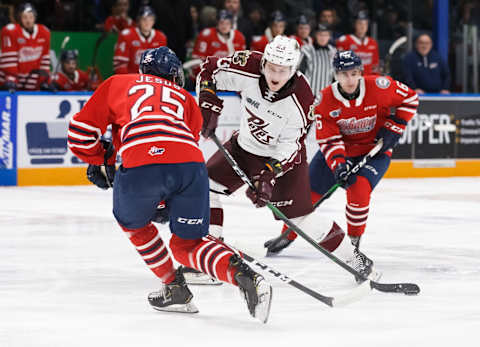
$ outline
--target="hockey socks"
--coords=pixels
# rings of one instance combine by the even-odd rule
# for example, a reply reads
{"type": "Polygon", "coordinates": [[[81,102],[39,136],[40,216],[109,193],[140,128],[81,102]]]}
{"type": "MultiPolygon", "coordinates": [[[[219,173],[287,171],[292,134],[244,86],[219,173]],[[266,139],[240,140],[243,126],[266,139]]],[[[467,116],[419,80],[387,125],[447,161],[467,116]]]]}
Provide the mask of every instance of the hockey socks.
{"type": "Polygon", "coordinates": [[[362,176],[358,176],[357,181],[347,189],[347,203],[345,211],[348,229],[347,230],[349,236],[354,237],[359,237],[364,233],[366,226],[369,210],[369,206],[371,191],[372,191],[368,179],[362,176]]]}
{"type": "Polygon", "coordinates": [[[162,282],[167,284],[171,282],[175,279],[175,269],[167,248],[160,236],[156,227],[151,223],[144,227],[137,229],[128,229],[122,226],[121,226],[147,265],[162,282]]]}
{"type": "Polygon", "coordinates": [[[173,233],[170,242],[170,247],[176,260],[185,266],[196,269],[222,281],[237,285],[234,278],[235,270],[230,266],[230,259],[234,252],[225,245],[216,239],[208,236],[200,239],[189,240],[180,238],[173,233]]]}

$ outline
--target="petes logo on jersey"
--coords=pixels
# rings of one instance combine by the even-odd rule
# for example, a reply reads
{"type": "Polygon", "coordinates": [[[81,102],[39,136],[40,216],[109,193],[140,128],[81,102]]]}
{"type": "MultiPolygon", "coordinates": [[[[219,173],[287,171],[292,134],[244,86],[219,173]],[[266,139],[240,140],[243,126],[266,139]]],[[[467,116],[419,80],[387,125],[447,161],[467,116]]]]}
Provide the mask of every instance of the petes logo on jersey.
{"type": "Polygon", "coordinates": [[[387,89],[390,85],[390,80],[385,77],[380,77],[376,78],[375,82],[377,86],[378,87],[382,89],[387,89]]]}
{"type": "Polygon", "coordinates": [[[333,118],[337,118],[341,113],[341,109],[337,109],[332,111],[328,114],[333,118]]]}
{"type": "Polygon", "coordinates": [[[159,148],[155,146],[153,146],[149,149],[148,154],[152,156],[162,155],[165,151],[165,149],[163,148],[159,148]]]}
{"type": "Polygon", "coordinates": [[[264,144],[268,145],[273,138],[274,137],[270,136],[268,132],[264,130],[270,123],[267,123],[263,120],[250,113],[251,117],[247,119],[249,129],[253,137],[258,141],[263,144],[264,144]]]}

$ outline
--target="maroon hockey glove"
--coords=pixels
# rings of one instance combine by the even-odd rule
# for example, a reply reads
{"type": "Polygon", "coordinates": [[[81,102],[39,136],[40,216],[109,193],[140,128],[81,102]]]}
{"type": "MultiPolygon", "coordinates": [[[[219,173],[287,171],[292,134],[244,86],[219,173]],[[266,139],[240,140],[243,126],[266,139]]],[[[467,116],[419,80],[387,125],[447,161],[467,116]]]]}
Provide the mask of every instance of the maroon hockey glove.
{"type": "Polygon", "coordinates": [[[209,89],[205,89],[200,91],[199,96],[199,104],[203,118],[203,124],[201,134],[206,138],[210,137],[214,133],[218,123],[218,118],[220,115],[223,108],[223,100],[217,97],[214,91],[209,89]]]}
{"type": "Polygon", "coordinates": [[[254,203],[257,208],[266,206],[266,205],[270,200],[272,196],[274,186],[276,181],[275,177],[279,175],[282,171],[282,167],[279,161],[275,159],[271,159],[265,164],[265,168],[257,175],[253,176],[253,183],[256,188],[256,192],[250,188],[247,189],[246,194],[249,199],[254,203]]]}
{"type": "Polygon", "coordinates": [[[382,128],[381,127],[376,136],[377,141],[383,138],[383,143],[382,147],[378,153],[380,154],[390,149],[393,149],[398,143],[402,135],[407,124],[408,123],[404,120],[395,116],[396,115],[390,115],[385,122],[382,128]]]}

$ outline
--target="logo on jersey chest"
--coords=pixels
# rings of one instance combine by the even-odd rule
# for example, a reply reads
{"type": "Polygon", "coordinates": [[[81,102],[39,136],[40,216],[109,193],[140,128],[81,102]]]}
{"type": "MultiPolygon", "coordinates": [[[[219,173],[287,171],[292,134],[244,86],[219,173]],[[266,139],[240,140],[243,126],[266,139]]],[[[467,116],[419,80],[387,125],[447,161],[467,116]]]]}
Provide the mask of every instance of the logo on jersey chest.
{"type": "Polygon", "coordinates": [[[257,109],[259,108],[260,104],[260,102],[254,100],[249,97],[246,98],[247,103],[251,105],[257,109]]]}
{"type": "Polygon", "coordinates": [[[149,149],[148,154],[152,156],[162,155],[165,151],[165,149],[163,148],[159,148],[155,146],[153,146],[149,149]]]}
{"type": "Polygon", "coordinates": [[[337,118],[341,113],[341,109],[335,109],[337,110],[330,111],[329,114],[332,118],[337,118]]]}
{"type": "Polygon", "coordinates": [[[43,47],[35,47],[25,46],[20,49],[19,54],[19,62],[28,62],[38,60],[41,56],[43,49],[43,47]]]}
{"type": "Polygon", "coordinates": [[[268,145],[273,138],[264,128],[265,128],[271,123],[267,123],[263,120],[251,114],[251,115],[252,116],[247,119],[249,129],[254,138],[261,143],[264,144],[268,145]]]}
{"type": "Polygon", "coordinates": [[[374,116],[357,119],[354,117],[337,121],[337,125],[338,125],[342,134],[347,135],[351,135],[361,133],[365,133],[370,131],[374,128],[376,121],[377,115],[375,114],[374,116]]]}

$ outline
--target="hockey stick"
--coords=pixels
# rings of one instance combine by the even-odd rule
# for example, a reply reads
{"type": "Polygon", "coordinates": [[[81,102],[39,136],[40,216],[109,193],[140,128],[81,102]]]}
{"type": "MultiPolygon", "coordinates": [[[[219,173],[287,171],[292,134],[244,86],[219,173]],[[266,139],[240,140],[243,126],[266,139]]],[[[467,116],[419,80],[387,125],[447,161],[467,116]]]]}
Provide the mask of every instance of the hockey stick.
{"type": "Polygon", "coordinates": [[[70,39],[70,35],[69,37],[68,35],[64,37],[64,39],[61,44],[60,49],[60,56],[58,60],[57,58],[57,62],[54,73],[56,74],[59,71],[61,63],[61,56],[64,51],[66,46],[70,39]]]}
{"type": "MultiPolygon", "coordinates": [[[[361,161],[351,168],[348,172],[345,179],[347,180],[353,174],[358,173],[360,169],[364,167],[369,160],[378,153],[381,148],[383,144],[383,139],[380,139],[377,143],[374,148],[373,148],[363,157],[361,161]]],[[[319,206],[326,200],[340,187],[340,183],[336,183],[330,187],[326,193],[313,205],[313,211],[319,206]]],[[[289,235],[291,229],[289,228],[275,239],[268,245],[268,249],[273,248],[289,235]]],[[[267,257],[271,254],[267,250],[267,257]]]]}
{"type": "MultiPolygon", "coordinates": [[[[371,288],[384,292],[392,292],[403,293],[409,295],[414,295],[420,292],[418,285],[411,283],[390,283],[392,284],[379,283],[371,280],[366,276],[357,271],[337,257],[326,250],[318,244],[311,237],[305,233],[296,225],[292,222],[277,208],[268,201],[267,207],[291,229],[298,234],[314,247],[335,263],[353,275],[369,282],[371,288]]],[[[245,183],[255,192],[256,188],[251,181],[239,166],[231,154],[228,152],[215,134],[210,137],[213,140],[233,169],[241,179],[245,183]]]]}
{"type": "Polygon", "coordinates": [[[287,275],[276,270],[266,264],[261,262],[242,251],[235,248],[221,240],[209,235],[208,237],[217,241],[223,244],[241,256],[243,260],[253,267],[260,269],[263,272],[265,272],[274,277],[279,281],[287,284],[305,293],[331,307],[335,307],[352,302],[366,294],[370,291],[371,287],[364,283],[349,293],[337,297],[325,296],[310,288],[292,279],[287,275]]]}

